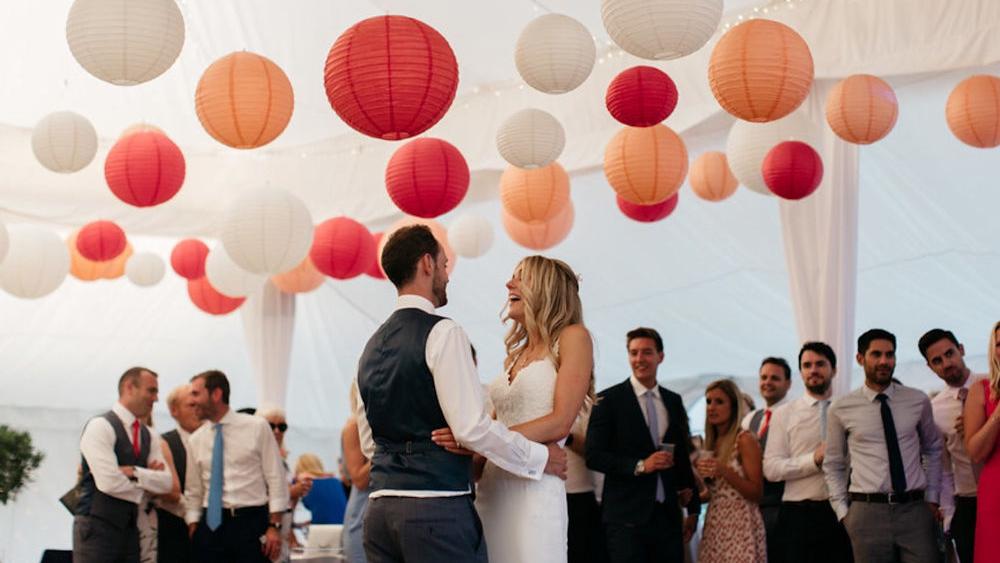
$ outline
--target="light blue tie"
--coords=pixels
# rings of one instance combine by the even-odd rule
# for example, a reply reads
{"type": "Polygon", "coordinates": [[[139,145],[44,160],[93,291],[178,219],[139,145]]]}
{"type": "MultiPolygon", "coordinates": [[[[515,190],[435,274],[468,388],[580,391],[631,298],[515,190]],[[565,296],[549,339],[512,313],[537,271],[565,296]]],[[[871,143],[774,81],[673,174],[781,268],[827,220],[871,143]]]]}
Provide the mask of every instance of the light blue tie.
{"type": "Polygon", "coordinates": [[[827,420],[828,410],[830,403],[830,399],[819,401],[820,405],[820,429],[819,429],[821,441],[825,441],[827,436],[827,420]]]}
{"type": "Polygon", "coordinates": [[[207,527],[214,532],[222,523],[223,466],[224,457],[222,424],[218,422],[215,426],[215,436],[212,455],[212,463],[206,519],[207,527]]]}
{"type": "MultiPolygon", "coordinates": [[[[647,423],[653,443],[655,448],[659,448],[660,440],[660,434],[658,426],[658,419],[656,415],[655,402],[655,398],[652,390],[648,390],[644,394],[646,406],[646,415],[647,423]]],[[[663,502],[665,498],[662,482],[657,474],[656,484],[657,482],[656,499],[659,502],[663,502]]]]}

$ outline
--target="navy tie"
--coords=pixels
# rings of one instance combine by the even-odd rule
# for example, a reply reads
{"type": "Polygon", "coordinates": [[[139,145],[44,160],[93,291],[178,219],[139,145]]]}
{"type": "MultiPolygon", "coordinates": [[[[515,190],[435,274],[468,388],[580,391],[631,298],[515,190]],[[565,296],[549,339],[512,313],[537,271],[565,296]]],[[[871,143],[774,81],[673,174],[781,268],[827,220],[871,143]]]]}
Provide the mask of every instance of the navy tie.
{"type": "Polygon", "coordinates": [[[892,412],[888,404],[888,396],[881,393],[875,397],[881,402],[881,414],[886,444],[888,450],[890,474],[893,491],[896,493],[904,493],[907,489],[906,477],[892,412]]]}

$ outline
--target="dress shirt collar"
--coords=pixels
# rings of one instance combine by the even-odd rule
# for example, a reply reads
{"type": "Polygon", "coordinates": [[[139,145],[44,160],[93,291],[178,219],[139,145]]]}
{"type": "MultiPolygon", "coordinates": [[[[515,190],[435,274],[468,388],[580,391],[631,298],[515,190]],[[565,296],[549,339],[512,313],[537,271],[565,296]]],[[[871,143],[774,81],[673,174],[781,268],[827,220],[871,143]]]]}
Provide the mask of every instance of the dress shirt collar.
{"type": "Polygon", "coordinates": [[[413,294],[401,294],[397,299],[396,310],[407,308],[416,308],[430,314],[435,314],[435,308],[432,302],[425,298],[425,297],[413,294]]]}
{"type": "Polygon", "coordinates": [[[205,421],[214,427],[217,424],[230,424],[234,422],[237,417],[238,413],[231,409],[229,409],[224,416],[220,419],[218,423],[213,422],[210,420],[205,421]]]}
{"type": "Polygon", "coordinates": [[[832,402],[832,397],[828,397],[825,399],[816,398],[808,393],[804,393],[802,397],[803,404],[804,404],[810,407],[814,406],[821,401],[824,400],[832,402]]]}
{"type": "Polygon", "coordinates": [[[963,388],[968,389],[973,382],[978,379],[977,375],[970,372],[970,373],[963,385],[958,387],[946,386],[939,394],[955,400],[959,400],[958,396],[959,390],[963,388]]]}
{"type": "Polygon", "coordinates": [[[656,400],[661,400],[658,383],[651,389],[647,389],[634,375],[630,375],[630,380],[633,390],[637,397],[641,399],[647,391],[652,391],[656,400]]]}
{"type": "Polygon", "coordinates": [[[773,405],[768,406],[765,401],[765,405],[761,408],[757,409],[762,411],[771,410],[773,414],[773,412],[780,407],[785,404],[789,402],[789,398],[787,394],[787,395],[773,405]]]}
{"type": "Polygon", "coordinates": [[[116,402],[112,407],[112,411],[120,418],[126,428],[130,430],[132,425],[136,418],[126,407],[119,402],[116,402]]]}
{"type": "Polygon", "coordinates": [[[879,394],[885,394],[891,401],[898,386],[894,381],[883,391],[879,392],[871,388],[866,384],[862,384],[862,392],[864,397],[873,403],[879,394]]]}

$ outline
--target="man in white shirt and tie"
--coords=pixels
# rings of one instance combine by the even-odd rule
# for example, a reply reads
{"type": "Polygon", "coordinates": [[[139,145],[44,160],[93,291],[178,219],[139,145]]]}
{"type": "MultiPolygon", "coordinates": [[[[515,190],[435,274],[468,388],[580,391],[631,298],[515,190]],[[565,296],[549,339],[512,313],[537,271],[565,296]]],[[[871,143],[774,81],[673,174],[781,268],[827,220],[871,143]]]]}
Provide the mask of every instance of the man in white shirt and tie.
{"type": "Polygon", "coordinates": [[[824,457],[828,408],[832,391],[831,383],[836,374],[836,355],[831,347],[821,342],[806,342],[799,352],[799,369],[806,391],[803,396],[776,410],[772,418],[763,461],[764,476],[769,480],[785,482],[777,529],[781,538],[782,560],[789,562],[836,563],[848,563],[853,560],[850,539],[829,503],[829,495],[822,468],[824,457]]]}
{"type": "Polygon", "coordinates": [[[951,331],[935,328],[924,334],[918,342],[918,347],[928,366],[947,386],[931,400],[934,419],[943,437],[941,498],[940,502],[945,528],[954,540],[961,563],[972,563],[976,522],[978,467],[972,463],[964,443],[964,429],[962,413],[970,385],[979,378],[972,375],[964,360],[964,348],[951,331]]]}

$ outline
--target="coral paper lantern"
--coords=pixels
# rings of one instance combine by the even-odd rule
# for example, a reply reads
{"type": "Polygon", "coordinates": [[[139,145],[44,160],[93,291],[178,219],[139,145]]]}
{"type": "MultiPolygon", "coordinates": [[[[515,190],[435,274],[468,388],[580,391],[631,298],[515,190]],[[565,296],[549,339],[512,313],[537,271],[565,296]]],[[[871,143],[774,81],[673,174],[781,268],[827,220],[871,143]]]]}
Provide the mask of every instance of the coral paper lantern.
{"type": "Polygon", "coordinates": [[[953,134],[964,143],[977,148],[991,148],[1000,145],[1000,78],[989,75],[974,75],[960,82],[949,95],[946,106],[946,120],[953,134]]]}
{"type": "Polygon", "coordinates": [[[125,249],[127,241],[124,231],[116,224],[110,221],[103,220],[90,223],[79,230],[76,243],[78,252],[85,258],[92,261],[103,262],[111,260],[119,256],[125,249]]]}
{"type": "Polygon", "coordinates": [[[243,51],[231,53],[214,62],[206,69],[198,83],[195,96],[196,111],[203,127],[217,141],[233,148],[246,149],[256,148],[270,143],[284,131],[290,120],[294,105],[294,97],[291,84],[285,73],[272,60],[257,54],[243,51]]]}
{"type": "Polygon", "coordinates": [[[617,75],[608,86],[605,99],[606,106],[613,117],[622,124],[635,127],[648,127],[660,123],[672,113],[678,103],[678,91],[672,79],[665,73],[658,69],[647,66],[637,66],[626,70],[617,75]]]}
{"type": "Polygon", "coordinates": [[[71,52],[80,65],[93,76],[116,85],[135,85],[154,79],[170,68],[180,53],[184,43],[185,31],[183,16],[174,0],[75,0],[69,12],[66,24],[66,36],[71,52]]]}
{"type": "Polygon", "coordinates": [[[770,190],[781,198],[792,200],[802,199],[813,193],[819,186],[822,180],[823,172],[823,163],[818,153],[808,144],[798,141],[787,141],[779,144],[770,150],[764,160],[762,167],[762,174],[770,190]]]}
{"type": "Polygon", "coordinates": [[[188,295],[194,305],[205,312],[214,315],[224,315],[236,310],[245,302],[246,297],[241,297],[235,298],[224,295],[218,291],[212,286],[207,277],[203,277],[196,280],[189,280],[187,283],[188,295]]]}
{"type": "Polygon", "coordinates": [[[309,256],[317,270],[326,275],[338,279],[348,279],[353,278],[367,271],[375,259],[376,251],[375,241],[370,232],[364,225],[348,217],[334,217],[316,226],[312,245],[309,256]]]}
{"type": "Polygon", "coordinates": [[[492,246],[494,238],[493,228],[489,221],[478,215],[465,215],[455,220],[448,229],[448,237],[449,243],[456,253],[462,257],[473,258],[479,257],[486,253],[492,246]]]}
{"type": "Polygon", "coordinates": [[[325,66],[324,79],[327,96],[332,108],[349,126],[362,133],[379,139],[398,140],[416,136],[435,125],[449,109],[456,93],[458,81],[458,66],[453,52],[445,37],[421,21],[405,16],[387,15],[369,18],[354,25],[339,37],[329,51],[325,66]]]}
{"type": "Polygon", "coordinates": [[[565,135],[563,127],[557,119],[549,113],[538,109],[528,108],[511,115],[498,129],[496,140],[498,151],[507,162],[520,168],[531,169],[546,166],[558,158],[565,146],[565,135]]]}
{"type": "Polygon", "coordinates": [[[147,252],[134,254],[126,263],[125,268],[125,274],[132,283],[141,287],[149,287],[155,285],[161,281],[165,273],[165,266],[164,262],[158,255],[147,252]]]}
{"type": "Polygon", "coordinates": [[[650,205],[664,201],[677,192],[683,183],[688,170],[688,155],[683,140],[671,129],[661,124],[644,128],[625,127],[613,137],[606,148],[604,160],[604,172],[609,183],[618,195],[627,201],[640,205],[650,205]]]}
{"type": "Polygon", "coordinates": [[[32,134],[32,149],[37,160],[46,168],[54,172],[69,173],[81,170],[91,162],[96,154],[98,141],[95,129],[86,118],[73,112],[62,111],[49,114],[37,123],[32,134]]]}
{"type": "Polygon", "coordinates": [[[70,261],[69,254],[61,239],[52,231],[33,225],[12,225],[9,229],[9,249],[5,258],[0,264],[0,288],[14,296],[24,298],[38,298],[50,293],[59,287],[69,271],[70,261]]]}
{"type": "Polygon", "coordinates": [[[569,176],[558,162],[553,162],[546,167],[529,170],[509,166],[502,175],[500,181],[500,198],[505,211],[522,221],[546,221],[558,215],[569,201],[569,176]]]}
{"type": "Polygon", "coordinates": [[[457,256],[449,241],[448,232],[441,224],[432,219],[425,219],[414,217],[404,217],[393,224],[385,231],[377,246],[377,255],[380,267],[380,258],[385,245],[394,232],[403,227],[420,224],[428,227],[437,241],[444,251],[447,261],[447,270],[450,274],[454,269],[457,262],[457,256]]]}
{"type": "Polygon", "coordinates": [[[272,283],[281,291],[288,294],[305,293],[311,292],[323,284],[325,280],[325,276],[315,268],[309,256],[307,256],[294,268],[286,272],[276,275],[271,278],[272,283]]]}
{"type": "Polygon", "coordinates": [[[591,73],[596,57],[596,49],[592,35],[582,23],[566,15],[551,13],[537,17],[522,30],[515,47],[515,61],[518,72],[528,85],[544,93],[559,94],[571,91],[584,82],[591,73]]]}
{"type": "Polygon", "coordinates": [[[763,160],[769,150],[782,141],[797,140],[811,144],[815,143],[809,121],[802,112],[794,112],[790,115],[773,122],[759,124],[738,120],[731,127],[726,146],[726,155],[731,171],[741,184],[754,191],[763,195],[772,195],[765,182],[761,173],[763,160]]]}
{"type": "Polygon", "coordinates": [[[548,249],[560,243],[567,237],[573,226],[575,213],[571,201],[557,216],[547,221],[537,221],[525,222],[518,219],[505,212],[501,213],[502,223],[509,237],[516,243],[523,247],[533,250],[539,251],[548,249]]]}
{"type": "Polygon", "coordinates": [[[736,117],[750,122],[769,122],[787,115],[796,109],[808,96],[814,74],[813,60],[807,44],[798,33],[782,23],[764,19],[753,19],[731,28],[719,41],[712,52],[708,70],[709,84],[716,99],[725,110],[736,117]]]}
{"type": "Polygon", "coordinates": [[[202,241],[195,239],[184,239],[176,244],[171,253],[170,261],[172,269],[180,276],[188,280],[195,280],[205,276],[205,263],[209,250],[208,246],[202,241]]]}
{"type": "Polygon", "coordinates": [[[848,142],[858,144],[870,144],[885,137],[895,125],[898,114],[898,104],[894,91],[884,80],[871,75],[860,74],[850,76],[837,83],[831,91],[826,102],[826,121],[837,136],[848,142]]]}
{"type": "Polygon", "coordinates": [[[440,139],[430,138],[420,138],[407,143],[395,151],[388,164],[385,173],[385,183],[388,194],[399,209],[408,214],[424,218],[433,218],[452,210],[462,201],[468,190],[470,179],[469,168],[462,154],[451,144],[440,139]]]}
{"type": "Polygon", "coordinates": [[[284,190],[272,188],[260,188],[244,192],[230,204],[223,220],[220,239],[230,257],[241,268],[254,274],[275,274],[287,271],[295,267],[307,256],[312,242],[313,228],[312,218],[305,204],[298,198],[284,190]]]}
{"type": "Polygon", "coordinates": [[[726,199],[735,192],[739,184],[729,167],[726,154],[716,151],[710,151],[699,156],[692,164],[688,178],[693,192],[699,197],[708,201],[716,202],[726,199]]]}
{"type": "Polygon", "coordinates": [[[109,187],[116,197],[128,204],[138,207],[146,207],[158,205],[171,199],[180,189],[184,181],[185,173],[185,160],[179,148],[164,134],[151,130],[132,133],[119,139],[108,153],[105,163],[105,178],[109,187]]]}
{"type": "Polygon", "coordinates": [[[659,221],[669,216],[676,209],[679,193],[675,194],[662,202],[650,205],[638,205],[627,201],[616,195],[616,201],[619,208],[624,215],[638,222],[649,223],[659,221]]]}
{"type": "Polygon", "coordinates": [[[711,37],[717,29],[722,16],[723,0],[601,0],[601,12],[604,26],[615,43],[631,54],[641,58],[653,60],[670,60],[686,56],[700,49],[711,37]]]}
{"type": "Polygon", "coordinates": [[[377,251],[372,261],[372,263],[365,272],[365,274],[373,278],[383,280],[387,278],[381,268],[380,261],[381,247],[382,249],[381,241],[383,237],[383,232],[372,234],[377,251]]]}

